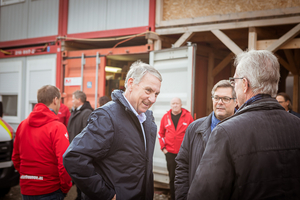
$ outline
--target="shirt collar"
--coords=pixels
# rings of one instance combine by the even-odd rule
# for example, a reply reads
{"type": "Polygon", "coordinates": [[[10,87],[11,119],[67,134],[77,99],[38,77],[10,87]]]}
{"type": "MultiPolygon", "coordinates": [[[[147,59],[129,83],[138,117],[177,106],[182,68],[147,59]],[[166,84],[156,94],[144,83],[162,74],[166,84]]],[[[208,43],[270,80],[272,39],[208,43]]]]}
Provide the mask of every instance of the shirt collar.
{"type": "Polygon", "coordinates": [[[123,92],[123,95],[125,99],[129,105],[132,111],[137,117],[140,123],[144,123],[142,122],[146,121],[146,117],[145,113],[138,114],[134,108],[132,106],[125,96],[123,92]]]}
{"type": "Polygon", "coordinates": [[[268,94],[258,94],[254,96],[247,100],[239,109],[252,104],[254,102],[261,99],[267,98],[271,98],[272,97],[268,94]]]}
{"type": "Polygon", "coordinates": [[[214,113],[214,111],[212,115],[211,126],[211,131],[213,131],[213,130],[217,125],[220,121],[220,120],[216,118],[214,113]]]}
{"type": "Polygon", "coordinates": [[[79,106],[76,108],[77,111],[81,109],[80,108],[84,105],[83,104],[79,106]]]}
{"type": "Polygon", "coordinates": [[[56,115],[57,115],[53,109],[51,108],[48,109],[51,111],[56,115]]]}

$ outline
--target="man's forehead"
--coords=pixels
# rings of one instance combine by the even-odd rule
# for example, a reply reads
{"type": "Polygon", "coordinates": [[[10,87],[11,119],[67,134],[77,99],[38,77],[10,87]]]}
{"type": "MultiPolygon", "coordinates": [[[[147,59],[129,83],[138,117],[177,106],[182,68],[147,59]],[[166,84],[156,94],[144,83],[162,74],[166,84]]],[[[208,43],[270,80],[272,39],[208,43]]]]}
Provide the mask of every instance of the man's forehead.
{"type": "Polygon", "coordinates": [[[231,96],[232,94],[232,88],[230,87],[218,87],[215,91],[215,96],[217,92],[218,93],[222,93],[220,94],[227,96],[231,96]]]}

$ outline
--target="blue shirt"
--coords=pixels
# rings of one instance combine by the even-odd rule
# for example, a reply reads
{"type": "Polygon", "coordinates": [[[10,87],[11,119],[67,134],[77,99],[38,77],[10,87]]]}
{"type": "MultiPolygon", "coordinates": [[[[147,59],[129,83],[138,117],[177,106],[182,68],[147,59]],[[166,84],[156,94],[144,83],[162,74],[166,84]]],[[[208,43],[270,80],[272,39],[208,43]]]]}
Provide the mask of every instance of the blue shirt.
{"type": "Polygon", "coordinates": [[[246,106],[250,105],[254,102],[261,99],[267,98],[271,98],[272,97],[268,94],[258,94],[254,96],[247,100],[238,110],[238,111],[242,108],[246,106]]]}
{"type": "Polygon", "coordinates": [[[213,130],[217,125],[220,121],[220,120],[216,118],[214,112],[213,113],[211,123],[211,133],[213,130]]]}

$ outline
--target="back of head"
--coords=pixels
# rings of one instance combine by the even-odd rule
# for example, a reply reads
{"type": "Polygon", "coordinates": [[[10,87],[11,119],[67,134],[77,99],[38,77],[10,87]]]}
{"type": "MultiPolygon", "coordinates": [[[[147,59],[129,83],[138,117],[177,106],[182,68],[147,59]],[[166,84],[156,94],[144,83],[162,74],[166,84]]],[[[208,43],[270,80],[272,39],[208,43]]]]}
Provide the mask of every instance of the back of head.
{"type": "Polygon", "coordinates": [[[249,50],[251,51],[246,51],[238,55],[235,60],[236,72],[236,76],[242,78],[242,77],[246,78],[249,82],[250,87],[254,94],[262,93],[263,94],[268,94],[275,98],[278,90],[278,84],[280,77],[280,66],[278,60],[275,55],[271,52],[266,50],[249,50]]]}
{"type": "Polygon", "coordinates": [[[37,97],[38,103],[42,103],[48,106],[52,103],[56,96],[59,99],[61,97],[60,92],[58,88],[52,85],[46,85],[44,86],[38,90],[37,95],[37,97]]]}
{"type": "Polygon", "coordinates": [[[233,86],[231,84],[229,80],[222,80],[220,81],[214,85],[214,86],[211,92],[212,96],[214,96],[215,92],[218,88],[231,88],[232,90],[232,98],[236,99],[236,93],[233,86]]]}
{"type": "Polygon", "coordinates": [[[99,98],[99,103],[100,107],[104,105],[105,104],[110,101],[110,98],[106,96],[103,96],[99,98]]]}
{"type": "Polygon", "coordinates": [[[75,90],[77,91],[73,92],[73,96],[74,95],[76,99],[80,99],[80,100],[82,103],[86,102],[86,94],[83,92],[79,90],[75,90]]]}
{"type": "Polygon", "coordinates": [[[154,76],[160,80],[161,82],[162,80],[161,74],[155,69],[155,68],[148,64],[141,62],[143,61],[137,60],[139,61],[134,62],[131,66],[129,71],[128,72],[126,76],[125,84],[125,88],[127,88],[127,83],[129,78],[133,78],[134,82],[134,84],[139,84],[139,83],[144,76],[148,73],[154,76]]]}

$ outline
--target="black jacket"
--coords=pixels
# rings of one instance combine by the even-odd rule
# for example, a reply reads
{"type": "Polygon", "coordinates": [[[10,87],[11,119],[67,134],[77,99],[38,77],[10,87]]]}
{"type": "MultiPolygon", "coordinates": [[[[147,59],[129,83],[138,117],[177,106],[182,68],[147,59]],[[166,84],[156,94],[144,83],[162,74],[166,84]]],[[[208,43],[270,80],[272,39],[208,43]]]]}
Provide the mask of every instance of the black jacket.
{"type": "Polygon", "coordinates": [[[147,118],[143,125],[145,131],[147,151],[145,148],[143,135],[140,123],[128,104],[121,91],[115,90],[112,94],[112,101],[97,109],[91,114],[86,127],[72,142],[64,155],[64,165],[71,177],[82,192],[86,195],[84,199],[112,199],[115,194],[118,199],[124,200],[128,199],[153,200],[153,172],[152,168],[154,148],[157,130],[151,110],[145,112],[147,118]]]}
{"type": "Polygon", "coordinates": [[[269,98],[265,98],[254,102],[250,105],[241,108],[235,115],[220,122],[211,134],[201,161],[189,190],[188,199],[207,199],[211,200],[216,199],[241,199],[245,200],[250,199],[300,199],[300,119],[286,112],[280,104],[275,99],[269,98]]]}
{"type": "Polygon", "coordinates": [[[67,128],[69,136],[69,140],[71,143],[75,136],[79,134],[87,124],[87,121],[90,114],[92,113],[93,109],[88,101],[86,101],[79,110],[73,110],[69,119],[68,125],[67,128]]]}
{"type": "Polygon", "coordinates": [[[186,199],[189,188],[201,159],[203,154],[209,137],[211,132],[211,123],[213,112],[209,116],[201,118],[197,120],[190,124],[186,131],[183,141],[181,145],[180,150],[176,158],[177,165],[175,173],[176,173],[175,180],[175,193],[176,199],[180,200],[182,199],[186,199]]]}

